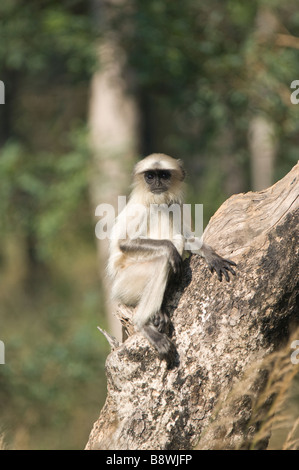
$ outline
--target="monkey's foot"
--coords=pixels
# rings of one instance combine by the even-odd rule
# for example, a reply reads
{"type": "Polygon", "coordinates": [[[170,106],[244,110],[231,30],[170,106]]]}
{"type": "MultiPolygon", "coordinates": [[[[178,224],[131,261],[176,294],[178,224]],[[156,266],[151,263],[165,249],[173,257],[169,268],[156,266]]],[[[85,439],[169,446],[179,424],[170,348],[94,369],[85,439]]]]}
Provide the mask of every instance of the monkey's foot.
{"type": "Polygon", "coordinates": [[[174,344],[171,341],[166,334],[159,332],[156,327],[152,324],[147,324],[140,330],[142,333],[155,348],[158,352],[161,359],[168,358],[169,356],[174,354],[175,350],[174,344]]]}
{"type": "Polygon", "coordinates": [[[160,333],[165,332],[166,329],[169,323],[169,318],[167,314],[161,311],[159,311],[159,312],[155,314],[152,320],[153,325],[155,326],[160,333]]]}

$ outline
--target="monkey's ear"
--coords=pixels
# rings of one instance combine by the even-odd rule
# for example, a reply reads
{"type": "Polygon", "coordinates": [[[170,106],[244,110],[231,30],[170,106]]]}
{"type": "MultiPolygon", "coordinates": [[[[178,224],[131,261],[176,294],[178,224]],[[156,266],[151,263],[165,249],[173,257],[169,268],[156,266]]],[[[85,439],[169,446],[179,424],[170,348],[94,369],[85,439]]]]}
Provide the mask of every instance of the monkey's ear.
{"type": "Polygon", "coordinates": [[[184,166],[182,160],[178,159],[177,158],[178,167],[179,165],[181,175],[180,176],[180,180],[182,181],[184,180],[186,176],[186,172],[184,168],[184,166]]]}

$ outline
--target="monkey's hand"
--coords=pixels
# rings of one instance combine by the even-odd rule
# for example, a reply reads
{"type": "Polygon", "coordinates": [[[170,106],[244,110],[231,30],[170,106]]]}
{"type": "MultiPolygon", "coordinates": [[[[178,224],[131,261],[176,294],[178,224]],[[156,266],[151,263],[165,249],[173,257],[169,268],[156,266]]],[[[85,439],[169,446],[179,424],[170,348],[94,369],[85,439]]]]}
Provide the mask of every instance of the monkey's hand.
{"type": "Polygon", "coordinates": [[[230,281],[229,272],[235,276],[236,274],[232,266],[236,266],[236,263],[228,259],[225,259],[218,255],[209,245],[203,244],[201,248],[200,253],[205,259],[211,272],[215,271],[218,277],[219,281],[222,281],[222,274],[228,283],[230,281]]]}
{"type": "Polygon", "coordinates": [[[224,276],[227,282],[229,282],[230,281],[229,272],[233,275],[235,276],[236,274],[234,270],[231,266],[236,266],[236,263],[228,259],[225,259],[221,257],[215,253],[212,260],[208,263],[208,266],[211,272],[215,271],[217,275],[220,282],[222,281],[222,275],[224,276]]]}

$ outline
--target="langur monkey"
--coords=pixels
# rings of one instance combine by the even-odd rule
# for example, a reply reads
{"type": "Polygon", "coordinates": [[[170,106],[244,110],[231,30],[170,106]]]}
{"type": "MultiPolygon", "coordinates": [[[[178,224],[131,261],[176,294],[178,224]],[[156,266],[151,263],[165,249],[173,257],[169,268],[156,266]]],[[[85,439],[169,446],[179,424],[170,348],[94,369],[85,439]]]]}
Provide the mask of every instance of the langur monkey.
{"type": "MultiPolygon", "coordinates": [[[[135,326],[149,341],[157,350],[161,358],[166,357],[173,349],[173,344],[164,331],[168,318],[161,310],[165,290],[171,275],[180,276],[182,269],[182,257],[185,249],[186,231],[182,230],[182,222],[179,217],[171,216],[169,209],[172,206],[181,210],[183,203],[183,181],[185,177],[185,172],[181,161],[163,154],[152,154],[137,163],[134,169],[133,189],[127,204],[116,220],[110,236],[110,254],[108,264],[108,274],[112,282],[112,298],[125,305],[136,307],[133,322],[135,326]]],[[[232,261],[222,258],[209,246],[200,239],[193,238],[193,247],[191,251],[200,255],[205,259],[211,271],[216,271],[220,282],[223,275],[229,282],[229,272],[235,276],[233,268],[236,264],[232,261]]]]}

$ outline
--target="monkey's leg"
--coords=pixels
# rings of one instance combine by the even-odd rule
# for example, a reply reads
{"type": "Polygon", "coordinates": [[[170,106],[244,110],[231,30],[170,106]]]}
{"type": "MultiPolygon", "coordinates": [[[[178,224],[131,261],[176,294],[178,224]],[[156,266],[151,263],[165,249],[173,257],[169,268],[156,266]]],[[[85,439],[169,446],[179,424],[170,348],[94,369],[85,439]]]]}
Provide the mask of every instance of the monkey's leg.
{"type": "Polygon", "coordinates": [[[151,262],[147,264],[147,270],[148,279],[143,291],[135,315],[134,322],[138,329],[143,326],[157,314],[160,312],[167,283],[170,267],[167,259],[164,255],[155,259],[151,262]]]}
{"type": "Polygon", "coordinates": [[[158,315],[164,315],[161,311],[161,307],[167,283],[170,268],[167,257],[162,256],[159,258],[152,262],[152,271],[148,282],[144,290],[134,318],[134,323],[138,329],[158,351],[160,356],[163,357],[167,356],[173,348],[173,345],[167,335],[159,331],[157,327],[152,322],[155,318],[157,323],[158,315]]]}

